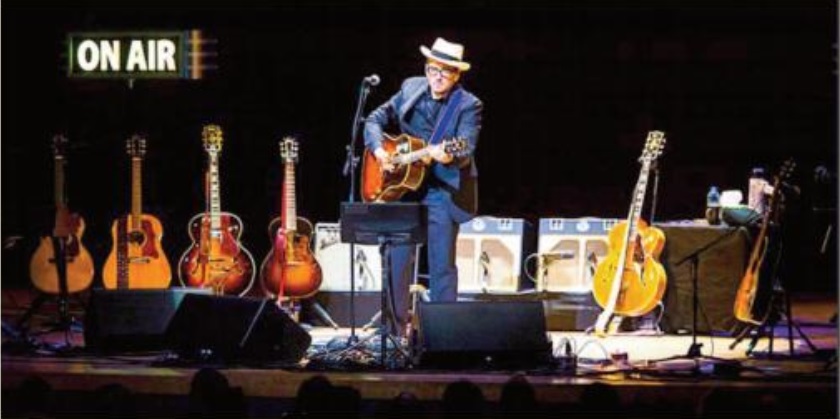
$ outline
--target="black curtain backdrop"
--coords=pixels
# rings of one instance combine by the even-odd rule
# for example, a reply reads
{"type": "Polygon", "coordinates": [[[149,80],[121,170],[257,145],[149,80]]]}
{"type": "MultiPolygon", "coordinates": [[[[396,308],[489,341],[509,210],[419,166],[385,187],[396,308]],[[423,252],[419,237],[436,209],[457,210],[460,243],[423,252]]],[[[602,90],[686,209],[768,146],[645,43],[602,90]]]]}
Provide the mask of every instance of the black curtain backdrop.
{"type": "Polygon", "coordinates": [[[245,225],[243,241],[259,261],[268,249],[267,223],[278,214],[282,175],[277,143],[284,135],[296,135],[302,143],[297,171],[297,212],[315,222],[336,222],[341,201],[347,199],[348,181],[341,173],[360,81],[374,72],[383,79],[371,94],[365,114],[394,93],[404,77],[421,74],[423,59],[418,49],[440,36],[463,43],[473,68],[462,82],[485,102],[484,124],[478,150],[480,214],[522,218],[595,216],[624,218],[639,171],[638,159],[648,130],[665,130],[668,142],[661,160],[656,221],[702,217],[708,186],[746,191],[750,168],[763,165],[771,173],[789,156],[799,163],[793,181],[802,191],[787,201],[787,223],[793,227],[786,250],[794,289],[835,289],[836,239],[832,236],[825,254],[820,251],[825,231],[836,218],[837,121],[837,5],[831,1],[737,2],[562,2],[549,6],[526,3],[473,1],[446,5],[441,2],[290,3],[216,6],[168,6],[140,3],[112,7],[91,2],[69,6],[5,5],[2,15],[2,182],[3,286],[28,283],[26,265],[39,236],[51,230],[53,219],[51,136],[64,132],[75,145],[68,157],[69,204],[88,221],[83,240],[100,267],[109,251],[112,219],[129,210],[130,174],[123,143],[133,132],[147,135],[148,150],[144,168],[144,209],[164,221],[164,246],[173,266],[189,244],[185,223],[205,206],[201,180],[207,157],[201,145],[202,124],[221,124],[225,140],[221,157],[222,209],[241,215],[245,225]],[[218,40],[218,69],[202,80],[137,80],[131,89],[125,80],[79,80],[66,77],[66,34],[72,31],[182,29],[195,28],[218,40]],[[815,179],[814,170],[822,165],[834,177],[815,179]]]}

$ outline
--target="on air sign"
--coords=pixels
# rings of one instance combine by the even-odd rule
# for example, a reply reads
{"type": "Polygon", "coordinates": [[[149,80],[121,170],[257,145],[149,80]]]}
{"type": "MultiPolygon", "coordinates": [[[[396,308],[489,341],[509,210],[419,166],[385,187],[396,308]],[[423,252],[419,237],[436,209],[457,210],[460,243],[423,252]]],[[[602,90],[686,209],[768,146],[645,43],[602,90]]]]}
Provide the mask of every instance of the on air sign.
{"type": "Polygon", "coordinates": [[[204,62],[207,57],[216,55],[203,50],[208,41],[203,39],[199,30],[192,31],[148,32],[81,32],[68,34],[68,76],[73,77],[102,78],[166,78],[199,79],[208,67],[204,62]]]}

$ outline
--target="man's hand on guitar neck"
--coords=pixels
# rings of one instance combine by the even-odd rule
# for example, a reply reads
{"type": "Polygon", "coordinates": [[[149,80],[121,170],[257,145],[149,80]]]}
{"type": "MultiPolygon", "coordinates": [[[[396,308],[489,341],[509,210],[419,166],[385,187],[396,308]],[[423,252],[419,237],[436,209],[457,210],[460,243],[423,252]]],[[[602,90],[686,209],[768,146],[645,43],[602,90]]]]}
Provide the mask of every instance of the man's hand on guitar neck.
{"type": "Polygon", "coordinates": [[[374,155],[378,161],[383,172],[392,172],[396,169],[396,165],[391,161],[391,156],[384,148],[380,147],[374,151],[374,155]]]}
{"type": "Polygon", "coordinates": [[[453,161],[453,156],[445,151],[444,144],[440,143],[439,144],[429,145],[429,154],[431,158],[438,162],[442,164],[447,164],[453,161]]]}

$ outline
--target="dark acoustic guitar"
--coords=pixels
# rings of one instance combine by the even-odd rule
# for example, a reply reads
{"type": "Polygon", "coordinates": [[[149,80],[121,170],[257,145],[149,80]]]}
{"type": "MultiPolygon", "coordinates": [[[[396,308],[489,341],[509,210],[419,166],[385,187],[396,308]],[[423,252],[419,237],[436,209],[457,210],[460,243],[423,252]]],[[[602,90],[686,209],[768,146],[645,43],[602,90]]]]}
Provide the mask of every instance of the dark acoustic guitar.
{"type": "Polygon", "coordinates": [[[595,333],[602,336],[612,332],[608,329],[614,315],[631,316],[640,316],[647,313],[660,303],[665,291],[666,283],[666,275],[663,265],[657,261],[663,249],[665,241],[664,233],[660,229],[647,225],[641,216],[650,167],[653,161],[660,155],[665,143],[664,133],[652,130],[648,135],[643,153],[640,159],[642,165],[627,219],[615,225],[608,234],[609,250],[605,258],[597,265],[593,280],[593,294],[596,301],[603,309],[596,321],[594,328],[595,333]]]}
{"type": "Polygon", "coordinates": [[[112,226],[112,234],[113,246],[104,265],[102,274],[104,287],[108,289],[161,289],[169,287],[171,280],[171,267],[162,247],[163,226],[159,219],[151,214],[142,213],[142,163],[146,150],[146,138],[134,135],[126,141],[126,148],[132,164],[131,173],[132,182],[131,195],[131,212],[115,220],[112,226]]]}
{"type": "Polygon", "coordinates": [[[774,242],[768,237],[770,224],[770,220],[778,214],[780,202],[780,187],[783,181],[789,177],[795,166],[795,162],[789,159],[782,166],[774,179],[773,190],[757,236],[754,242],[750,258],[745,272],[738,289],[734,305],[734,316],[740,321],[757,325],[763,324],[770,313],[775,265],[777,248],[773,246],[774,242]]]}
{"type": "MultiPolygon", "coordinates": [[[[382,143],[383,149],[389,154],[390,158],[396,169],[390,172],[384,171],[382,167],[371,150],[365,149],[363,164],[361,188],[363,202],[391,202],[399,200],[406,193],[419,189],[424,180],[431,150],[435,145],[428,145],[421,139],[405,134],[394,137],[385,134],[382,143]]],[[[466,149],[466,140],[456,139],[446,140],[441,143],[446,153],[455,154],[466,149]]]]}
{"type": "Polygon", "coordinates": [[[313,231],[313,226],[307,219],[297,216],[296,205],[296,190],[294,166],[298,158],[298,144],[295,139],[286,137],[279,143],[280,155],[284,165],[284,179],[281,203],[281,215],[273,219],[269,226],[269,236],[272,240],[272,247],[261,265],[260,276],[264,291],[278,300],[285,298],[298,299],[310,297],[319,290],[322,280],[322,271],[310,248],[313,231]]]}
{"type": "Polygon", "coordinates": [[[202,135],[205,150],[208,155],[208,169],[206,175],[206,211],[195,215],[188,223],[188,230],[192,244],[181,257],[178,272],[180,281],[184,286],[213,288],[215,294],[245,295],[252,286],[255,276],[255,264],[252,255],[240,242],[243,226],[241,219],[235,214],[221,211],[221,205],[218,157],[222,147],[222,129],[215,125],[204,126],[202,135]]]}
{"type": "Polygon", "coordinates": [[[30,277],[35,287],[44,293],[55,294],[75,293],[89,288],[92,283],[94,274],[94,264],[90,254],[81,241],[85,228],[84,219],[79,215],[70,211],[67,204],[65,190],[65,173],[64,169],[66,162],[65,153],[68,142],[67,138],[59,135],[54,137],[52,146],[54,157],[54,187],[56,211],[54,229],[51,237],[42,237],[38,246],[30,261],[30,277]],[[61,281],[58,263],[62,259],[66,262],[62,267],[66,281],[61,281]]]}

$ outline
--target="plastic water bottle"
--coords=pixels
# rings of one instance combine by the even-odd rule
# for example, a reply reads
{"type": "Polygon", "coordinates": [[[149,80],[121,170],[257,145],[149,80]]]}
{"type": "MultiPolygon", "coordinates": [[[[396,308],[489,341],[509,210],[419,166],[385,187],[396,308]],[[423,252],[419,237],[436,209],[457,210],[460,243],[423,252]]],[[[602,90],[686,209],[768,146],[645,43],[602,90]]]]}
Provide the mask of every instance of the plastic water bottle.
{"type": "Polygon", "coordinates": [[[720,192],[716,186],[711,186],[707,195],[706,202],[706,219],[709,225],[719,225],[721,220],[721,215],[720,192]]]}
{"type": "Polygon", "coordinates": [[[763,168],[753,168],[749,180],[748,206],[759,214],[763,214],[765,203],[765,189],[768,183],[764,176],[764,172],[763,168]]]}

